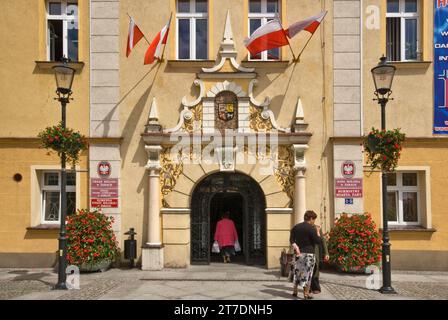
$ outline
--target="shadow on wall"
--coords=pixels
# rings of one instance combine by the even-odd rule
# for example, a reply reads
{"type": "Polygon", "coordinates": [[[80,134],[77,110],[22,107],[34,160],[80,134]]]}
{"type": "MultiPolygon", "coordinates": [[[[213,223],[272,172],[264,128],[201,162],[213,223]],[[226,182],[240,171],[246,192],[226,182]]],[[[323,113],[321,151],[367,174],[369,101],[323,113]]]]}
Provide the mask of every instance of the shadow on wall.
{"type": "MultiPolygon", "coordinates": [[[[333,226],[335,219],[335,209],[333,197],[334,193],[334,186],[333,179],[334,175],[333,158],[333,145],[329,140],[325,143],[325,147],[323,152],[322,157],[326,157],[328,194],[327,193],[326,197],[329,201],[329,207],[323,216],[328,217],[329,221],[326,221],[326,225],[330,228],[327,231],[329,232],[333,226]]],[[[323,178],[326,172],[322,172],[323,178]]],[[[324,201],[322,205],[326,205],[324,201]]],[[[323,186],[324,189],[324,183],[323,186]]]]}
{"type": "Polygon", "coordinates": [[[128,151],[133,134],[132,133],[137,129],[136,125],[142,114],[151,92],[156,78],[161,66],[159,63],[156,68],[156,65],[155,65],[128,91],[118,103],[117,106],[124,101],[127,96],[147,77],[155,67],[156,69],[154,76],[151,82],[136,104],[132,109],[127,119],[122,132],[127,134],[123,134],[123,141],[121,145],[122,163],[122,169],[126,161],[128,151]]]}

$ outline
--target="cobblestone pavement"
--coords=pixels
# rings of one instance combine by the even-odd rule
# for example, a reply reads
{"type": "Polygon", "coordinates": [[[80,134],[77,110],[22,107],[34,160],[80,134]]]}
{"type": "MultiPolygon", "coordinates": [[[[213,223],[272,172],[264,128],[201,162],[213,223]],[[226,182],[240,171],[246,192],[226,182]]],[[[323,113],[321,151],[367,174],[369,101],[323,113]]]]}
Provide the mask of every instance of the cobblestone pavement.
{"type": "MultiPolygon", "coordinates": [[[[414,282],[394,282],[393,286],[397,294],[386,298],[397,299],[408,299],[431,300],[448,300],[448,283],[443,284],[414,282]]],[[[365,288],[364,282],[354,281],[347,282],[337,281],[323,281],[321,285],[327,289],[337,300],[373,300],[384,299],[383,295],[377,291],[373,290],[369,290],[365,288]]]]}
{"type": "MultiPolygon", "coordinates": [[[[216,264],[211,266],[196,266],[185,269],[169,269],[161,271],[142,271],[137,269],[129,270],[112,269],[104,273],[82,274],[80,280],[80,289],[64,291],[52,290],[52,286],[57,282],[57,275],[50,269],[39,270],[35,269],[24,270],[0,269],[0,299],[40,299],[63,300],[98,299],[134,299],[157,300],[163,299],[182,300],[201,300],[205,299],[230,300],[242,300],[301,299],[291,297],[292,286],[286,278],[280,277],[278,270],[268,270],[261,268],[233,265],[216,264]]],[[[315,300],[348,300],[409,299],[439,299],[448,300],[448,272],[435,273],[431,272],[414,272],[392,273],[393,285],[398,295],[382,295],[378,291],[365,289],[367,275],[344,275],[328,272],[321,272],[322,293],[315,296],[315,300]]]]}

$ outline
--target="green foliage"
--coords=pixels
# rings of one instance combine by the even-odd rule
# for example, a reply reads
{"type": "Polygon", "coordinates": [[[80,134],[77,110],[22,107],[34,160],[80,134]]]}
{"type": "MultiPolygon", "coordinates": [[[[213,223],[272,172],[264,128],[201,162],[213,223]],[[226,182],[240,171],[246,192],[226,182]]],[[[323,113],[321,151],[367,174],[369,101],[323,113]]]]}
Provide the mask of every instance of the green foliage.
{"type": "Polygon", "coordinates": [[[379,131],[378,129],[372,128],[372,130],[364,141],[364,151],[367,152],[368,160],[372,170],[379,169],[389,172],[393,172],[398,165],[398,161],[401,155],[402,145],[405,139],[405,134],[400,132],[400,129],[397,129],[385,131],[386,130],[379,131]]]}
{"type": "Polygon", "coordinates": [[[79,155],[83,150],[87,150],[88,146],[87,138],[79,133],[80,132],[75,132],[71,129],[67,128],[63,129],[62,127],[62,123],[60,123],[56,126],[48,127],[39,133],[38,136],[41,141],[41,147],[52,150],[56,152],[60,158],[63,152],[67,153],[66,154],[66,160],[74,166],[79,160],[79,155]]]}

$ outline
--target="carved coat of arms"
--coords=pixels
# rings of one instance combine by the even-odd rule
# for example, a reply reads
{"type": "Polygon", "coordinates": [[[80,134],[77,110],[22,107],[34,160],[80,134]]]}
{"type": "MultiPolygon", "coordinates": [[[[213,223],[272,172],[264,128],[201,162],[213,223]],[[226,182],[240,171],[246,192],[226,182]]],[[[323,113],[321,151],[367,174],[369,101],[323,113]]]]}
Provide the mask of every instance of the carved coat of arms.
{"type": "Polygon", "coordinates": [[[235,104],[231,103],[219,103],[218,106],[218,118],[224,121],[229,121],[233,119],[235,115],[235,104]]]}

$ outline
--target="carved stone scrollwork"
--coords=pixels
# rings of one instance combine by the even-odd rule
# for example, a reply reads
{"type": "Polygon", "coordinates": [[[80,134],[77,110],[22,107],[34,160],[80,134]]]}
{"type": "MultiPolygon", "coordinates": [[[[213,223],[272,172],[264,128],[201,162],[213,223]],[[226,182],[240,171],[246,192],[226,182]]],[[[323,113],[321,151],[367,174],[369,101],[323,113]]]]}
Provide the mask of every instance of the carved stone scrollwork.
{"type": "MultiPolygon", "coordinates": [[[[160,185],[161,189],[162,197],[168,195],[175,187],[178,178],[183,171],[183,165],[181,161],[177,161],[172,158],[171,152],[171,148],[164,148],[161,153],[160,158],[161,167],[160,174],[160,185]]],[[[163,204],[163,198],[162,201],[163,204]]]]}
{"type": "Polygon", "coordinates": [[[184,117],[185,120],[182,127],[185,132],[192,133],[196,132],[201,130],[202,116],[202,105],[197,105],[196,107],[190,110],[188,115],[187,113],[184,117]]]}
{"type": "Polygon", "coordinates": [[[250,129],[256,132],[267,132],[272,130],[273,128],[272,124],[269,117],[267,118],[263,117],[263,111],[253,106],[250,106],[249,111],[250,109],[250,114],[249,118],[250,124],[250,129]]]}
{"type": "Polygon", "coordinates": [[[159,157],[162,150],[162,147],[158,145],[147,145],[146,144],[145,149],[148,155],[148,160],[146,165],[145,168],[150,171],[159,171],[161,168],[160,157],[159,157]]]}
{"type": "Polygon", "coordinates": [[[308,145],[302,144],[294,144],[293,147],[294,165],[294,169],[297,170],[305,171],[306,169],[305,151],[309,148],[308,145]]]}
{"type": "Polygon", "coordinates": [[[281,185],[283,191],[287,194],[290,199],[292,204],[294,196],[294,154],[291,148],[287,146],[278,146],[278,158],[277,163],[274,167],[274,174],[278,183],[281,185]]]}
{"type": "Polygon", "coordinates": [[[255,87],[258,83],[258,79],[254,79],[250,81],[249,86],[249,94],[250,102],[254,105],[258,107],[260,107],[267,108],[269,105],[271,101],[269,97],[265,97],[264,101],[262,102],[257,101],[254,97],[254,92],[253,94],[254,89],[254,85],[255,87]]]}
{"type": "Polygon", "coordinates": [[[277,182],[281,187],[282,191],[286,193],[290,200],[290,206],[293,202],[294,194],[294,153],[290,146],[279,146],[276,148],[271,148],[270,144],[261,150],[249,150],[249,148],[246,144],[244,147],[244,153],[255,153],[256,159],[259,160],[266,160],[270,159],[273,163],[272,166],[273,172],[277,182]]]}
{"type": "Polygon", "coordinates": [[[187,98],[185,95],[182,99],[182,105],[189,108],[193,107],[197,105],[201,102],[202,97],[205,96],[205,86],[202,80],[198,79],[197,79],[193,81],[195,85],[200,87],[200,91],[199,95],[196,100],[189,102],[188,103],[187,98]]]}

